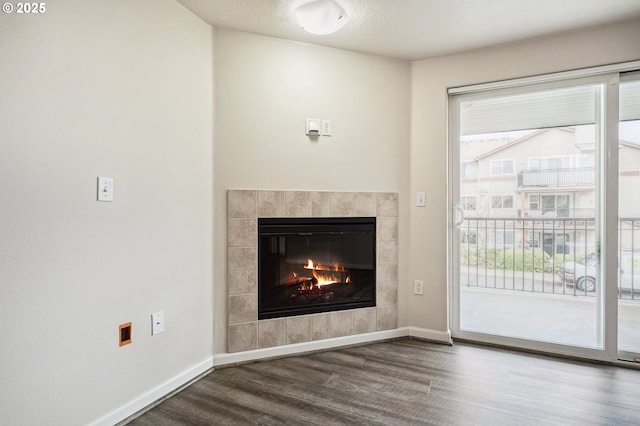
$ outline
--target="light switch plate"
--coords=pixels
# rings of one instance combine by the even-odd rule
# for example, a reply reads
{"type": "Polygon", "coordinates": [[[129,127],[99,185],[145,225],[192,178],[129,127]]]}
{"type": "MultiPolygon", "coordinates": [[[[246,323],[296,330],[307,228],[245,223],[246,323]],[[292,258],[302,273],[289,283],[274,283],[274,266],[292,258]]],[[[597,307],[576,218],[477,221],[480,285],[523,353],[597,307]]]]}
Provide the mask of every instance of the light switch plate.
{"type": "Polygon", "coordinates": [[[98,177],[97,196],[97,201],[105,201],[109,202],[113,201],[113,178],[105,177],[98,177]]]}
{"type": "Polygon", "coordinates": [[[416,195],[416,206],[419,207],[425,207],[426,205],[426,193],[424,192],[417,192],[416,195]]]}
{"type": "Polygon", "coordinates": [[[415,280],[414,283],[414,294],[419,295],[423,295],[424,291],[424,282],[421,280],[415,280]]]}
{"type": "Polygon", "coordinates": [[[331,136],[332,134],[332,129],[331,120],[322,120],[322,136],[331,136]]]}

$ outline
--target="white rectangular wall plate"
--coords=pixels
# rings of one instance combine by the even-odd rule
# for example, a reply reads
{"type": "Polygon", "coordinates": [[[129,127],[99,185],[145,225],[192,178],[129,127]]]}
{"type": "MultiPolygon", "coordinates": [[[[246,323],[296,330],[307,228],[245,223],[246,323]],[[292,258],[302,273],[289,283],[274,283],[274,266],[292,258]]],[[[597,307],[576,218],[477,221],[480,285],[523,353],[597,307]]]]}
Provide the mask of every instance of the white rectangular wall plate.
{"type": "Polygon", "coordinates": [[[321,120],[319,119],[308,119],[310,118],[306,119],[306,135],[313,136],[320,136],[321,127],[321,120]]]}
{"type": "Polygon", "coordinates": [[[331,120],[322,120],[322,136],[330,136],[332,135],[332,131],[331,120]]]}
{"type": "Polygon", "coordinates": [[[419,207],[425,207],[426,205],[426,193],[424,192],[417,192],[416,195],[416,206],[419,207]]]}
{"type": "Polygon", "coordinates": [[[163,311],[161,311],[151,315],[152,323],[152,333],[150,334],[154,335],[160,333],[164,331],[164,315],[163,311]]]}
{"type": "Polygon", "coordinates": [[[113,178],[105,177],[98,177],[97,194],[97,201],[104,201],[109,202],[113,201],[113,178]]]}
{"type": "Polygon", "coordinates": [[[421,280],[415,280],[414,283],[414,294],[419,295],[423,295],[424,291],[424,282],[421,280]]]}

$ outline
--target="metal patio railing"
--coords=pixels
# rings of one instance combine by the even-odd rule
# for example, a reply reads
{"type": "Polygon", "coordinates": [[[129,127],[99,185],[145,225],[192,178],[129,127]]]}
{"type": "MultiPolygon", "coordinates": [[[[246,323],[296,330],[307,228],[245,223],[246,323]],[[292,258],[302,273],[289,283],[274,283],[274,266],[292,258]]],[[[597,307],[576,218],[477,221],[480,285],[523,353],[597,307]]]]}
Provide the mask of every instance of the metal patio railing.
{"type": "MultiPolygon", "coordinates": [[[[597,245],[595,219],[580,217],[550,218],[498,218],[473,217],[465,219],[460,227],[460,282],[462,286],[557,294],[595,296],[597,289],[597,245]]],[[[619,245],[618,256],[619,298],[624,299],[640,299],[640,218],[619,218],[619,245]]]]}

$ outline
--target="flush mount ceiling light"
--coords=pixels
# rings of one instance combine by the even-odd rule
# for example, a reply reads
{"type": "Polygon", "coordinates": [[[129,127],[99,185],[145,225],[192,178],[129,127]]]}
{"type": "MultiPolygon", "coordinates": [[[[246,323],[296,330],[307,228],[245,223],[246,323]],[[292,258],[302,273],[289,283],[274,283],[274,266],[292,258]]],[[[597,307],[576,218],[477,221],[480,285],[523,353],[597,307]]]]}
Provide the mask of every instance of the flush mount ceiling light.
{"type": "Polygon", "coordinates": [[[348,19],[346,11],[337,3],[333,0],[315,0],[297,7],[294,12],[299,23],[305,31],[319,35],[324,35],[333,33],[341,29],[347,23],[348,19]]]}

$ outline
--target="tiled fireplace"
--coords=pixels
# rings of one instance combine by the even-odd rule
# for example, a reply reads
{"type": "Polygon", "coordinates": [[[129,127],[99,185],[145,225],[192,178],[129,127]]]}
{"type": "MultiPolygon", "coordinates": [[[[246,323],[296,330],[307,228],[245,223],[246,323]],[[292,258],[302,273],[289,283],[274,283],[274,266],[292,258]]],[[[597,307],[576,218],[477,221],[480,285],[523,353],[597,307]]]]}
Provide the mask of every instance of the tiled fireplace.
{"type": "Polygon", "coordinates": [[[239,352],[288,344],[307,342],[397,328],[398,248],[398,198],[396,193],[285,191],[251,190],[229,190],[227,196],[228,236],[227,240],[228,254],[227,280],[228,302],[228,352],[239,352]],[[330,218],[375,217],[376,236],[375,283],[376,290],[376,306],[337,311],[258,320],[258,218],[330,218]]]}

